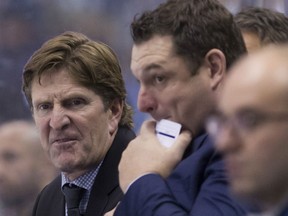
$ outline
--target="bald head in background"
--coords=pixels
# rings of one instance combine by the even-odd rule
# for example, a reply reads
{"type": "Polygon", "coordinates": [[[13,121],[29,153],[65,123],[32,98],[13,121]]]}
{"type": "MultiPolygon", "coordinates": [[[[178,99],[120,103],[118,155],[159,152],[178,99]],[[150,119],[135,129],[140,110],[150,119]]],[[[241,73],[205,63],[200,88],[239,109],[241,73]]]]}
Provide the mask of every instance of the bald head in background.
{"type": "Polygon", "coordinates": [[[31,215],[34,202],[38,194],[46,184],[47,184],[56,176],[57,172],[53,165],[43,151],[37,131],[33,123],[32,122],[19,120],[6,123],[0,125],[0,215],[5,215],[14,216],[12,215],[22,216],[31,215]]]}
{"type": "Polygon", "coordinates": [[[216,143],[216,148],[224,155],[225,163],[231,186],[231,189],[235,195],[258,208],[262,211],[271,211],[278,215],[285,215],[279,213],[288,211],[288,171],[287,167],[288,163],[288,63],[287,59],[288,55],[288,46],[269,46],[259,51],[249,55],[238,62],[231,70],[227,78],[220,95],[217,114],[208,121],[208,126],[210,133],[214,136],[216,143]]]}

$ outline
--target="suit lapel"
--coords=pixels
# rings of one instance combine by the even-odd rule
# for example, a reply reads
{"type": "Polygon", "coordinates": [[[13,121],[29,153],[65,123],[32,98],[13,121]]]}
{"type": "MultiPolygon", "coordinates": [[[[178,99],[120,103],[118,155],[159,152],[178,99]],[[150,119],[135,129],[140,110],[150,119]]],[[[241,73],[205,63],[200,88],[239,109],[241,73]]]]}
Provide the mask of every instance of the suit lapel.
{"type": "Polygon", "coordinates": [[[126,147],[129,142],[135,137],[134,133],[130,130],[126,128],[120,127],[116,135],[111,147],[106,156],[100,168],[99,172],[96,177],[91,193],[85,216],[102,216],[105,212],[109,211],[115,207],[123,195],[121,190],[119,186],[118,175],[118,166],[122,153],[126,147]]]}
{"type": "Polygon", "coordinates": [[[61,187],[61,177],[59,176],[54,180],[47,186],[42,191],[38,197],[35,204],[34,209],[33,215],[50,216],[64,216],[65,210],[65,203],[64,196],[59,188],[61,187]]]}

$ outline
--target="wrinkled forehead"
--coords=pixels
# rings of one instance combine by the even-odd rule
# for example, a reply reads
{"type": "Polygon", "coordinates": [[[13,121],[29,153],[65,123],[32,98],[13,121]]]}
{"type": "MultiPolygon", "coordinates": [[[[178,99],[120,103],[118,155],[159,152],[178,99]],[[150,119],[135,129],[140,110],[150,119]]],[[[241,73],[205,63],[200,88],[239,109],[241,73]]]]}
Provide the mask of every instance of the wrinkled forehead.
{"type": "Polygon", "coordinates": [[[173,46],[172,37],[170,36],[159,36],[157,35],[146,41],[139,44],[134,44],[132,48],[131,59],[131,68],[132,70],[139,67],[147,62],[152,62],[156,59],[165,59],[170,58],[173,54],[173,46]]]}

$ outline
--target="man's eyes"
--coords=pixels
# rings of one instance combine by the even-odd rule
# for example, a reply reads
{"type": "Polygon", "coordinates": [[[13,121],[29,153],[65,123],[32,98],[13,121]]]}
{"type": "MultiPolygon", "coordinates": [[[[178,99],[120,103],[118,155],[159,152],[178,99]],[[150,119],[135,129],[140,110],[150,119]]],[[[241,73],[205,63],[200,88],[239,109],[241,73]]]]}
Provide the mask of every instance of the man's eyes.
{"type": "Polygon", "coordinates": [[[1,157],[7,162],[11,163],[14,162],[19,159],[19,155],[15,154],[17,153],[10,152],[6,152],[4,153],[3,153],[1,157]]]}
{"type": "Polygon", "coordinates": [[[156,76],[155,79],[157,82],[162,82],[164,80],[164,76],[156,76]]]}
{"type": "Polygon", "coordinates": [[[41,112],[45,112],[50,109],[51,109],[51,106],[53,106],[49,103],[39,103],[41,104],[36,104],[38,105],[34,106],[34,112],[39,112],[37,113],[41,112]]]}
{"type": "Polygon", "coordinates": [[[261,117],[255,113],[245,113],[238,117],[239,120],[241,125],[242,125],[248,128],[252,128],[251,129],[255,127],[261,123],[261,117]]]}
{"type": "MultiPolygon", "coordinates": [[[[61,106],[64,108],[70,109],[77,108],[81,107],[87,104],[87,101],[85,99],[81,98],[70,98],[72,99],[67,99],[61,102],[61,106]]],[[[35,106],[35,111],[41,113],[48,112],[48,111],[53,109],[54,108],[54,104],[49,102],[42,102],[44,103],[40,103],[35,106]]]]}
{"type": "Polygon", "coordinates": [[[64,106],[67,107],[76,107],[81,106],[87,104],[87,103],[84,99],[80,98],[75,98],[73,99],[72,99],[65,101],[64,106]]]}
{"type": "Polygon", "coordinates": [[[40,104],[37,109],[38,110],[46,110],[50,108],[52,106],[49,104],[40,104]]]}
{"type": "Polygon", "coordinates": [[[164,76],[158,75],[154,77],[154,80],[155,84],[161,84],[165,82],[166,81],[166,77],[164,76]]]}

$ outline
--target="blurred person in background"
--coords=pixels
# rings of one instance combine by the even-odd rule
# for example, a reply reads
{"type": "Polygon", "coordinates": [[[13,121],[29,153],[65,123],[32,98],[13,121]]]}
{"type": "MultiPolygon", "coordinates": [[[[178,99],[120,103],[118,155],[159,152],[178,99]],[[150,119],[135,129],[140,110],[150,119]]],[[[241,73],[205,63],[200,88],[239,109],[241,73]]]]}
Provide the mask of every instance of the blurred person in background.
{"type": "Polygon", "coordinates": [[[150,114],[155,121],[149,121],[144,123],[138,137],[130,143],[122,155],[119,170],[120,184],[125,196],[116,209],[114,215],[146,215],[191,215],[204,216],[243,215],[245,211],[230,195],[226,175],[221,157],[215,150],[212,142],[204,129],[205,118],[215,107],[216,96],[226,75],[226,71],[233,63],[237,59],[246,52],[245,46],[240,32],[233,20],[233,16],[225,7],[215,0],[168,0],[153,10],[145,12],[135,18],[131,25],[132,38],[134,42],[132,50],[131,69],[134,76],[140,84],[138,95],[138,107],[140,111],[150,114]],[[156,120],[166,119],[181,123],[183,131],[175,142],[170,148],[163,147],[159,142],[155,133],[156,120]]]}
{"type": "Polygon", "coordinates": [[[52,38],[43,44],[31,57],[24,68],[23,77],[23,90],[31,109],[34,120],[39,131],[42,145],[45,151],[49,156],[54,165],[61,171],[60,175],[41,192],[35,204],[33,216],[71,216],[69,211],[76,211],[77,215],[88,215],[99,216],[115,207],[123,195],[118,183],[118,165],[122,152],[134,137],[131,107],[126,102],[126,93],[125,86],[117,56],[110,47],[100,42],[93,41],[83,34],[75,32],[65,32],[52,38]],[[81,190],[82,194],[78,196],[79,200],[76,207],[71,208],[68,193],[74,189],[81,190]]]}
{"type": "Polygon", "coordinates": [[[242,33],[248,52],[250,53],[262,47],[274,43],[272,44],[288,43],[288,17],[284,14],[276,11],[272,9],[256,7],[252,7],[250,8],[246,8],[239,12],[235,16],[235,21],[242,33]]]}
{"type": "Polygon", "coordinates": [[[38,194],[49,182],[55,178],[58,173],[56,169],[45,154],[41,146],[40,140],[35,126],[32,122],[24,120],[14,120],[16,121],[7,122],[0,125],[0,216],[31,216],[34,203],[38,194]]]}
{"type": "Polygon", "coordinates": [[[288,159],[288,63],[287,59],[288,55],[288,46],[271,45],[249,55],[236,64],[232,69],[225,83],[219,99],[218,111],[210,117],[207,123],[207,127],[212,137],[214,137],[217,150],[223,154],[232,192],[245,203],[251,205],[251,215],[268,216],[288,216],[288,171],[287,169],[288,159]]]}
{"type": "Polygon", "coordinates": [[[23,119],[32,120],[31,114],[21,91],[21,75],[23,67],[25,63],[31,54],[40,44],[40,36],[38,32],[39,23],[42,21],[38,5],[27,4],[26,0],[22,1],[15,0],[9,2],[6,7],[0,9],[0,85],[0,98],[1,102],[0,111],[0,123],[17,119],[23,119]]]}

